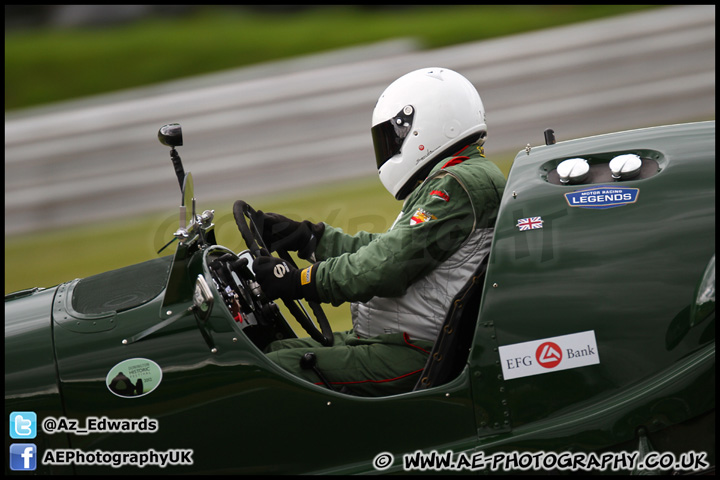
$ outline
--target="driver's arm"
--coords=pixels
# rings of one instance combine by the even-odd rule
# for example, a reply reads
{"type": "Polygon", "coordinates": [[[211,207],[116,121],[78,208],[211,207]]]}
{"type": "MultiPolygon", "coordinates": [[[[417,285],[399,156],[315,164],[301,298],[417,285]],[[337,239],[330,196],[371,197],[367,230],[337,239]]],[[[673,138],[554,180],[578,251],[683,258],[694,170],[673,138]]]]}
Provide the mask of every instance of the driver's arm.
{"type": "Polygon", "coordinates": [[[347,234],[341,229],[325,223],[323,236],[319,242],[315,251],[315,258],[320,261],[339,256],[346,253],[353,253],[371,242],[381,234],[377,233],[371,233],[364,231],[360,231],[353,235],[347,234]]]}
{"type": "Polygon", "coordinates": [[[354,237],[345,234],[323,238],[316,253],[317,258],[327,259],[314,265],[310,273],[320,301],[336,305],[349,301],[366,301],[375,296],[389,297],[402,295],[415,280],[431,271],[455,252],[472,231],[474,220],[474,214],[469,196],[453,176],[447,175],[427,182],[409,197],[398,220],[388,232],[381,234],[360,234],[354,237]],[[332,251],[329,246],[333,238],[337,238],[340,243],[351,252],[327,258],[332,251]],[[431,192],[442,192],[452,200],[446,201],[431,192]]]}

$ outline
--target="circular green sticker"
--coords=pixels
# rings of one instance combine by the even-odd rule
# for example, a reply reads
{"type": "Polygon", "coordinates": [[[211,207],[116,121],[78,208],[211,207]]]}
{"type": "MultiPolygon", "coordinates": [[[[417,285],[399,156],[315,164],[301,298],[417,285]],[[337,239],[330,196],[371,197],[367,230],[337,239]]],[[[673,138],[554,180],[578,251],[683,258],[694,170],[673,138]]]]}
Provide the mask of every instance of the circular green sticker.
{"type": "Polygon", "coordinates": [[[143,358],[135,358],[122,361],[113,367],[108,373],[106,377],[106,384],[109,390],[114,394],[121,397],[130,398],[134,398],[146,395],[150,393],[158,387],[162,379],[162,372],[158,364],[151,360],[143,358]]]}

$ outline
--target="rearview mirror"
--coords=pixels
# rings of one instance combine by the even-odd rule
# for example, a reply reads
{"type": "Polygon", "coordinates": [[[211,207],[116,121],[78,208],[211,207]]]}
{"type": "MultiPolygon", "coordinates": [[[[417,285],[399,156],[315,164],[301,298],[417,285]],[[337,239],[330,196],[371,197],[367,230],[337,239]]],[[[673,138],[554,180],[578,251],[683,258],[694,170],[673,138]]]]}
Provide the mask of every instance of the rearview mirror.
{"type": "Polygon", "coordinates": [[[183,145],[182,129],[180,124],[175,123],[162,126],[158,132],[158,140],[164,145],[171,147],[170,155],[181,190],[183,187],[183,182],[185,175],[180,157],[175,147],[183,145]]]}
{"type": "Polygon", "coordinates": [[[159,140],[162,144],[173,148],[179,146],[183,145],[182,129],[180,124],[175,123],[171,124],[168,124],[161,127],[158,132],[158,136],[159,140]]]}

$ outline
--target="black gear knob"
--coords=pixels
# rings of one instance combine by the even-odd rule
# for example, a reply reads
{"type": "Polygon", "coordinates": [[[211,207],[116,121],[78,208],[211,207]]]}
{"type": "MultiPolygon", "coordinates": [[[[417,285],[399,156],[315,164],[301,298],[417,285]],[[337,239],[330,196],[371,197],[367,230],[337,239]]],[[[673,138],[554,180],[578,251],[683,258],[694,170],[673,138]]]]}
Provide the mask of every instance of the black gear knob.
{"type": "Polygon", "coordinates": [[[300,364],[301,368],[306,369],[313,369],[317,362],[316,354],[313,352],[307,352],[302,356],[300,360],[300,364]]]}
{"type": "Polygon", "coordinates": [[[333,390],[334,389],[328,380],[324,376],[320,370],[316,367],[317,360],[315,352],[307,352],[301,357],[300,361],[300,365],[302,369],[308,370],[312,370],[318,376],[321,381],[328,389],[333,390]]]}

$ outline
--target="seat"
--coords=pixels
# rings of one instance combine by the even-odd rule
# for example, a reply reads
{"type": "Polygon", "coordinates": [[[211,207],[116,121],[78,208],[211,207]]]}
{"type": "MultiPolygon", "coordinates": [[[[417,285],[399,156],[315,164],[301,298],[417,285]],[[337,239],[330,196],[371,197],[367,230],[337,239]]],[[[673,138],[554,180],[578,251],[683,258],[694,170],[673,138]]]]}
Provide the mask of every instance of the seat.
{"type": "Polygon", "coordinates": [[[465,366],[471,346],[477,321],[484,282],[489,256],[486,256],[473,275],[453,299],[452,306],[446,317],[437,339],[431,351],[423,372],[413,390],[416,391],[442,385],[457,377],[465,366]]]}

